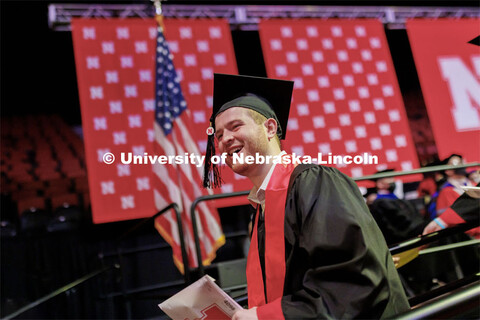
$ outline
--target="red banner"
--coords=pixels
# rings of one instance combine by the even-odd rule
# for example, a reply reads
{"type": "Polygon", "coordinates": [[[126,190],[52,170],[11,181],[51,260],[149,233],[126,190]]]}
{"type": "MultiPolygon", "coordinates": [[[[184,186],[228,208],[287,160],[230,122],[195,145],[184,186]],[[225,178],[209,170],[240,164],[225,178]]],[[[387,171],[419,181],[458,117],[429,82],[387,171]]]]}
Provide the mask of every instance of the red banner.
{"type": "MultiPolygon", "coordinates": [[[[322,153],[322,161],[329,161],[328,155],[337,156],[352,156],[359,155],[378,156],[378,164],[355,163],[327,164],[337,167],[349,176],[358,177],[374,173],[379,170],[390,168],[400,171],[410,170],[419,167],[418,159],[413,145],[406,114],[384,32],[383,26],[379,20],[324,20],[307,19],[303,20],[265,20],[260,23],[260,35],[269,77],[296,81],[285,144],[286,151],[313,156],[322,153]]],[[[406,181],[419,177],[407,176],[406,181]]]]}
{"type": "Polygon", "coordinates": [[[440,158],[444,158],[453,153],[462,154],[467,162],[480,161],[480,47],[467,42],[480,35],[480,19],[474,19],[419,19],[407,21],[407,30],[422,90],[440,158]]]}
{"type": "MultiPolygon", "coordinates": [[[[154,156],[153,145],[155,134],[153,126],[155,102],[154,95],[156,38],[157,30],[155,20],[129,19],[98,20],[94,19],[72,19],[72,30],[85,145],[93,220],[100,223],[140,218],[152,216],[155,211],[151,164],[124,164],[121,160],[121,153],[130,153],[139,156],[146,155],[154,156]],[[112,155],[116,158],[112,164],[106,164],[113,160],[112,155]]],[[[191,117],[194,138],[201,152],[205,151],[207,122],[211,112],[213,73],[237,73],[236,65],[228,23],[224,20],[165,20],[166,36],[191,117]]]]}
{"type": "Polygon", "coordinates": [[[156,29],[154,20],[94,20],[72,19],[72,28],[79,93],[82,115],[82,123],[85,146],[93,221],[99,223],[140,218],[150,216],[155,212],[151,182],[152,168],[147,165],[133,165],[122,164],[120,160],[120,152],[132,152],[136,154],[151,153],[153,133],[152,122],[153,117],[152,108],[154,86],[154,58],[156,29]],[[111,165],[105,163],[113,160],[113,156],[117,158],[111,165]]]}

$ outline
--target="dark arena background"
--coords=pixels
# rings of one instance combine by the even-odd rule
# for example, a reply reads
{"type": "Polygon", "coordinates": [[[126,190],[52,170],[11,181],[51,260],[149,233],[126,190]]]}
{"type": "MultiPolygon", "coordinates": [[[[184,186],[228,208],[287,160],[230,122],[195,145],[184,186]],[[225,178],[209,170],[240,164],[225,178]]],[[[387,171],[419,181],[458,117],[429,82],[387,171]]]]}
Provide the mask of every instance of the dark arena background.
{"type": "Polygon", "coordinates": [[[479,318],[479,269],[478,234],[464,232],[474,226],[449,224],[447,229],[420,238],[424,227],[438,216],[429,209],[435,202],[437,189],[447,180],[446,170],[464,168],[472,186],[478,184],[480,153],[480,12],[478,1],[162,1],[164,47],[159,43],[153,1],[5,1],[0,1],[1,19],[1,269],[0,316],[5,319],[169,319],[158,305],[205,274],[213,276],[221,288],[242,305],[246,305],[245,263],[250,241],[248,227],[252,210],[246,198],[251,182],[223,168],[225,184],[210,194],[201,187],[201,170],[194,165],[120,163],[122,152],[137,155],[204,155],[213,96],[213,72],[295,80],[287,137],[283,145],[287,152],[303,155],[331,154],[377,154],[378,164],[331,164],[356,181],[367,202],[379,179],[395,177],[395,194],[416,216],[417,225],[402,227],[372,211],[394,256],[403,262],[397,267],[412,310],[399,318],[479,318]],[[186,103],[186,112],[175,116],[168,131],[156,108],[167,95],[186,103]],[[106,154],[115,156],[115,164],[106,164],[106,154]],[[450,161],[452,153],[463,157],[460,163],[450,161]],[[174,69],[179,85],[170,76],[174,69]],[[159,80],[169,84],[158,87],[159,80]],[[171,67],[165,60],[174,59],[171,67]]]}

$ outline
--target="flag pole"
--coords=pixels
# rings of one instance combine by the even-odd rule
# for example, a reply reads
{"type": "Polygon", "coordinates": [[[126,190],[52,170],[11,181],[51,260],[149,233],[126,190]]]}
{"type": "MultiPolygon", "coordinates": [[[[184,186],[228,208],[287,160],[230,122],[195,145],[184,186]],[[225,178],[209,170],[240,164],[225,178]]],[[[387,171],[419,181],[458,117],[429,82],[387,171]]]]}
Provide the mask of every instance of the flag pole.
{"type": "Polygon", "coordinates": [[[150,0],[152,1],[154,6],[155,6],[155,18],[157,22],[157,23],[162,30],[163,32],[165,29],[163,19],[163,13],[161,4],[161,0],[150,0]]]}

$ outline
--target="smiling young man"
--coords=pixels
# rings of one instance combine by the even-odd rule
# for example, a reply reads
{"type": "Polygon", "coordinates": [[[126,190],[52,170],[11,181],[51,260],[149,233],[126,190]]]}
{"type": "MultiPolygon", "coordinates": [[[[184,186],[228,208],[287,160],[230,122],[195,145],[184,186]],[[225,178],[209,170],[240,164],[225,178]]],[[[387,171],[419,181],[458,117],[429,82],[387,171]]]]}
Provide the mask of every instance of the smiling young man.
{"type": "MultiPolygon", "coordinates": [[[[234,320],[249,319],[356,318],[379,318],[390,317],[409,309],[407,300],[391,257],[382,235],[371,216],[355,183],[336,169],[317,165],[310,166],[296,165],[289,161],[254,163],[239,163],[236,158],[249,156],[278,157],[287,160],[289,156],[281,151],[280,140],[285,138],[292,91],[294,82],[262,78],[215,74],[214,83],[214,102],[211,122],[216,134],[209,137],[206,160],[215,155],[214,136],[220,153],[226,153],[226,163],[233,171],[250,179],[254,186],[248,197],[256,211],[247,263],[247,277],[249,309],[238,311],[234,316],[234,320]]],[[[208,160],[205,168],[204,187],[217,187],[221,184],[218,168],[208,160]]]]}

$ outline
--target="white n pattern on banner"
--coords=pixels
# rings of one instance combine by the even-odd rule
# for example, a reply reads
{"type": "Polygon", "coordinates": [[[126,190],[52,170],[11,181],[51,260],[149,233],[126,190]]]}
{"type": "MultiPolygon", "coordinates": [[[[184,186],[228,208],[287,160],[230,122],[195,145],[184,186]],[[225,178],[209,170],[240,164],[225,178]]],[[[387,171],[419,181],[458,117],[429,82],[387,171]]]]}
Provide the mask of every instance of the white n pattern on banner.
{"type": "Polygon", "coordinates": [[[480,100],[480,84],[479,80],[480,74],[480,56],[473,56],[472,61],[477,77],[474,74],[462,60],[460,57],[439,57],[438,62],[443,78],[448,84],[453,103],[451,110],[455,125],[458,131],[478,130],[480,126],[480,116],[479,112],[480,100]]]}

